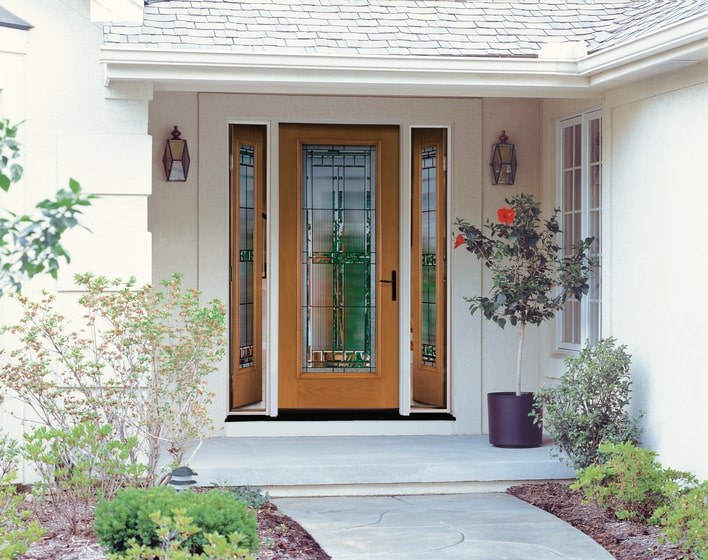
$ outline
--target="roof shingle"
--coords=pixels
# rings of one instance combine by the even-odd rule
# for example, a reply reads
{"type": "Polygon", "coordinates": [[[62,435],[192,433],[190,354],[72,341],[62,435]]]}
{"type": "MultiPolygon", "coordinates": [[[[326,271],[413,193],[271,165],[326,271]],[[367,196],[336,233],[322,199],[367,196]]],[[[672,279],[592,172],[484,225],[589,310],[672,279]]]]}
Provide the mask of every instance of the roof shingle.
{"type": "Polygon", "coordinates": [[[511,2],[492,0],[171,0],[149,3],[144,10],[143,24],[108,25],[104,26],[104,42],[108,45],[127,44],[156,49],[184,48],[240,52],[309,53],[352,55],[453,56],[460,57],[535,57],[545,43],[567,41],[585,41],[591,53],[643,36],[686,19],[708,13],[708,0],[518,0],[511,2]]]}

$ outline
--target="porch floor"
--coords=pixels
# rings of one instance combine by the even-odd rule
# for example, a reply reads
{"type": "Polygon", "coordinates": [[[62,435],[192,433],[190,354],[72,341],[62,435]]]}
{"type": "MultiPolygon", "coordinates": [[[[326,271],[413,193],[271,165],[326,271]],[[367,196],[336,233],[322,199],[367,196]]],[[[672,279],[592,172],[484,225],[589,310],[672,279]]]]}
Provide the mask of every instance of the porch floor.
{"type": "Polygon", "coordinates": [[[574,478],[574,471],[550,455],[551,441],[545,441],[542,447],[527,449],[501,449],[489,445],[487,436],[439,435],[419,436],[346,436],[215,438],[204,441],[191,456],[188,464],[198,473],[197,480],[200,485],[233,485],[257,487],[268,491],[272,497],[314,496],[442,494],[503,491],[510,486],[525,481],[561,480],[574,478]]]}

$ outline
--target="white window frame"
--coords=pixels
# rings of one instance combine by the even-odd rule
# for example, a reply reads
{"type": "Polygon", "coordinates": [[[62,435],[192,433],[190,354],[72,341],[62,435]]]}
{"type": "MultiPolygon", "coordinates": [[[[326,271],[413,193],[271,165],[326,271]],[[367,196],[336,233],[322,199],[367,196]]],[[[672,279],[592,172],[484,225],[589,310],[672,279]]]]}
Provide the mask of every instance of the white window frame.
{"type": "MultiPolygon", "coordinates": [[[[561,209],[559,222],[562,230],[566,231],[566,219],[563,176],[564,172],[563,131],[570,127],[580,126],[581,147],[580,152],[580,209],[573,208],[573,212],[580,214],[580,224],[579,239],[596,236],[596,241],[591,249],[591,254],[601,262],[602,256],[602,245],[601,241],[603,208],[602,181],[602,168],[603,164],[602,143],[603,118],[602,109],[595,109],[590,111],[557,121],[556,126],[557,164],[557,195],[558,205],[561,209]],[[600,119],[599,160],[591,163],[591,122],[600,119]],[[599,192],[597,198],[598,205],[591,208],[591,180],[593,167],[598,168],[599,192]],[[597,214],[597,222],[593,229],[592,214],[597,214]]],[[[562,310],[557,316],[556,329],[557,348],[563,351],[578,352],[587,341],[596,342],[602,337],[602,285],[600,267],[593,272],[598,285],[596,290],[591,289],[589,293],[581,299],[579,306],[579,335],[575,341],[564,340],[566,316],[562,310]],[[593,303],[598,308],[593,317],[592,308],[593,303]]],[[[562,246],[566,244],[561,236],[562,246]]]]}

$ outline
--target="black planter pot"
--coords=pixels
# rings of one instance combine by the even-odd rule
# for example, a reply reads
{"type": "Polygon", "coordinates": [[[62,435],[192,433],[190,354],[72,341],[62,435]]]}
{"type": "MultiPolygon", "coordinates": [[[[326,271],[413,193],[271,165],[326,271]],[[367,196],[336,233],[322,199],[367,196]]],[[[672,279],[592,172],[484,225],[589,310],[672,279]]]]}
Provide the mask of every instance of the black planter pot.
{"type": "Polygon", "coordinates": [[[496,392],[487,394],[488,403],[489,441],[493,446],[507,448],[527,448],[540,446],[542,442],[542,424],[534,424],[534,418],[529,415],[533,408],[534,393],[527,392],[518,396],[513,392],[496,392]]]}

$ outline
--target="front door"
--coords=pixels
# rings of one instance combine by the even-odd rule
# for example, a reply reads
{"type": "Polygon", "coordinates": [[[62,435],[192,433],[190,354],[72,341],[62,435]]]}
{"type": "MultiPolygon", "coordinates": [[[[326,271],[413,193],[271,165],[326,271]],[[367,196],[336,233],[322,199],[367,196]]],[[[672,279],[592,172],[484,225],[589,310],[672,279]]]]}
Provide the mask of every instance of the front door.
{"type": "Polygon", "coordinates": [[[396,126],[289,125],[280,126],[279,307],[279,408],[285,410],[398,409],[399,328],[398,288],[399,260],[399,132],[396,126]]]}

